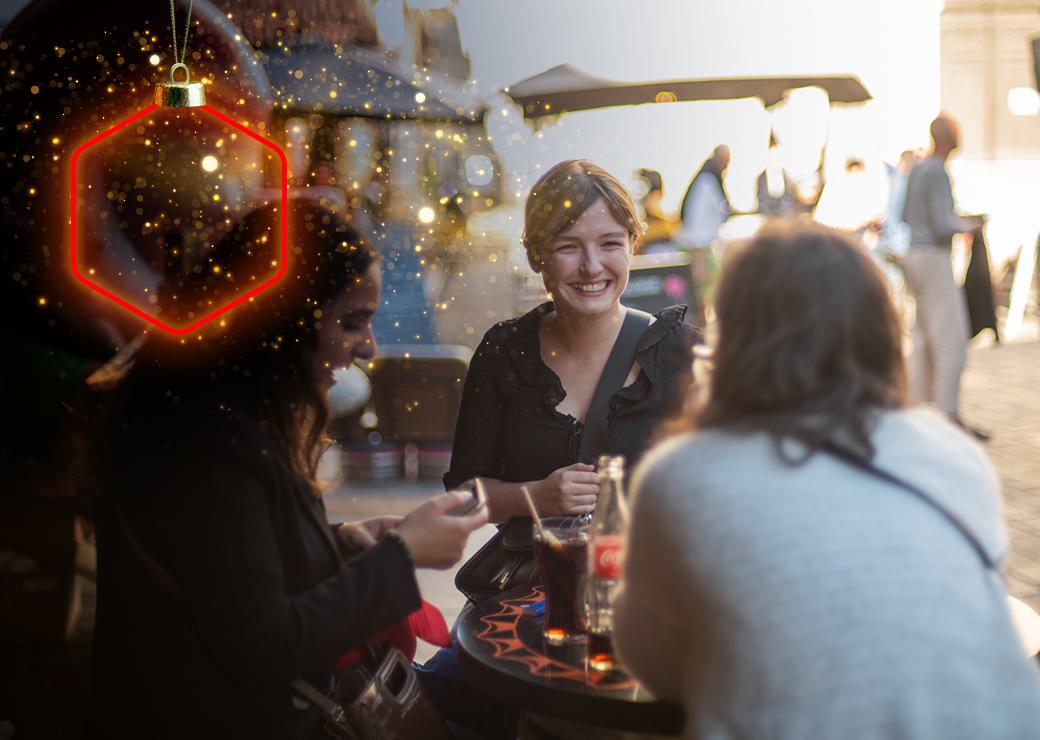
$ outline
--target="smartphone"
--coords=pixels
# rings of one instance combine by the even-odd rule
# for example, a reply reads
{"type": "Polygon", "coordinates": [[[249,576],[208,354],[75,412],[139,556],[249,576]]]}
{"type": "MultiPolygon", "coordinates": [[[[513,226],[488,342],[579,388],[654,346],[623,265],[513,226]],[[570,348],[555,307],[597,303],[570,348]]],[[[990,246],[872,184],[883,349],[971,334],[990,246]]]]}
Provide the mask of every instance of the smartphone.
{"type": "Polygon", "coordinates": [[[446,515],[459,517],[466,516],[475,512],[481,507],[486,505],[487,498],[483,483],[477,477],[466,481],[456,488],[456,490],[463,490],[470,494],[470,499],[464,503],[448,511],[446,515]]]}

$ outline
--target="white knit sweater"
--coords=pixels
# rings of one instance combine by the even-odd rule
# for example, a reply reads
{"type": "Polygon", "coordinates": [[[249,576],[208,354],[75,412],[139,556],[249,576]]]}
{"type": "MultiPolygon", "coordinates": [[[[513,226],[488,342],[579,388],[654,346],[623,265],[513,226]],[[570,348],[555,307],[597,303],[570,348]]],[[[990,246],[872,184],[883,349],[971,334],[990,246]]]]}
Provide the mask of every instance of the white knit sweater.
{"type": "MultiPolygon", "coordinates": [[[[616,642],[624,663],[656,696],[684,703],[688,715],[684,738],[796,739],[897,738],[943,739],[1040,738],[1040,686],[1035,663],[1025,658],[1010,621],[1003,585],[947,520],[908,493],[821,453],[796,468],[780,462],[768,437],[707,431],[672,439],[650,452],[633,477],[634,510],[624,587],[617,593],[616,642]]],[[[917,409],[884,413],[874,436],[877,465],[923,488],[959,515],[997,560],[1007,547],[996,478],[980,447],[933,412],[917,409]]]]}

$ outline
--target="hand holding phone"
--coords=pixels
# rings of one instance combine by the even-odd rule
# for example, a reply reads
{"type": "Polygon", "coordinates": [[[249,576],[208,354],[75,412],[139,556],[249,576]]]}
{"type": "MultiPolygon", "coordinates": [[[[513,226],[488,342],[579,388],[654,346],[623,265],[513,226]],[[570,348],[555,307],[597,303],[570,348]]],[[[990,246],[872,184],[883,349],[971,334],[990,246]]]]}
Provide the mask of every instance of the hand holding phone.
{"type": "Polygon", "coordinates": [[[448,511],[446,515],[458,517],[466,516],[476,511],[481,507],[487,505],[487,497],[483,483],[479,478],[473,478],[462,483],[456,490],[466,491],[472,495],[467,502],[448,511]]]}

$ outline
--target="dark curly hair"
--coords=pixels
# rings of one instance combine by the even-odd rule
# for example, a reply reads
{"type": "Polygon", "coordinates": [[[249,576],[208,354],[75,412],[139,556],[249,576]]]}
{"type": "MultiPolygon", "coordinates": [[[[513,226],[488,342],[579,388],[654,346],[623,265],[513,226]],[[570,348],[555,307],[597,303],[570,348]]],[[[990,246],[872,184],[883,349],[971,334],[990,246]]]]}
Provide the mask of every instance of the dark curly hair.
{"type": "Polygon", "coordinates": [[[784,438],[804,442],[806,454],[795,459],[782,455],[790,462],[807,459],[827,441],[837,441],[867,456],[874,454],[869,437],[877,410],[907,405],[907,386],[902,347],[902,330],[884,278],[864,249],[839,232],[814,224],[776,224],[768,225],[746,245],[734,248],[725,263],[715,300],[719,337],[714,349],[712,377],[707,398],[681,425],[687,429],[721,427],[769,432],[781,452],[784,438]]]}
{"type": "MultiPolygon", "coordinates": [[[[162,403],[165,397],[176,397],[179,403],[196,403],[201,408],[229,407],[260,422],[275,437],[291,468],[317,490],[316,474],[329,415],[325,394],[315,385],[312,363],[324,309],[343,292],[362,282],[369,267],[378,262],[378,254],[365,244],[356,230],[338,215],[311,202],[302,200],[289,203],[289,258],[286,274],[278,283],[187,337],[176,337],[160,332],[150,334],[114,391],[112,408],[141,401],[162,403]]],[[[247,215],[185,275],[173,278],[159,290],[158,313],[172,325],[183,325],[269,278],[277,268],[279,217],[277,209],[268,205],[247,215]]]]}

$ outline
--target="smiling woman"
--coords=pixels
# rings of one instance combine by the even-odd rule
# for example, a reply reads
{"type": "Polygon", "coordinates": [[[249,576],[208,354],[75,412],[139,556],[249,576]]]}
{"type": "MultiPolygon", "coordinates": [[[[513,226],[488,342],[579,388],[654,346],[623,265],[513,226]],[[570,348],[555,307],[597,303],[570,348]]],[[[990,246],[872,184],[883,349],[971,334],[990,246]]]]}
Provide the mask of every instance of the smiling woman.
{"type": "MultiPolygon", "coordinates": [[[[526,203],[524,242],[531,268],[541,275],[552,300],[515,319],[490,327],[469,365],[445,486],[452,488],[475,476],[485,482],[492,521],[514,520],[462,568],[456,582],[472,593],[482,593],[497,564],[492,552],[502,540],[519,541],[531,528],[523,488],[529,490],[540,515],[578,515],[594,511],[599,489],[593,459],[602,454],[620,454],[633,464],[649,445],[659,424],[677,414],[691,377],[692,346],[698,339],[694,328],[683,323],[686,306],[673,306],[630,323],[620,298],[628,282],[633,243],[642,230],[632,198],[614,176],[588,160],[568,160],[550,169],[533,187],[526,203]],[[626,370],[604,372],[615,345],[630,347],[618,355],[627,367],[627,379],[605,389],[610,401],[589,411],[602,374],[614,379],[626,370]],[[586,418],[596,419],[587,432],[586,418]],[[638,322],[647,327],[640,337],[638,322]]],[[[498,725],[501,707],[473,704],[472,690],[457,671],[456,645],[439,653],[426,665],[425,686],[443,714],[488,738],[513,738],[517,734],[507,711],[498,725]],[[487,724],[473,724],[482,715],[487,724]]],[[[513,586],[532,576],[513,550],[508,556],[513,586]]]]}
{"type": "MultiPolygon", "coordinates": [[[[594,511],[599,483],[590,459],[577,459],[589,405],[628,310],[619,301],[627,285],[634,240],[643,232],[632,198],[616,178],[589,160],[568,160],[550,169],[532,188],[525,207],[524,243],[531,268],[541,275],[552,300],[521,317],[492,326],[471,361],[455,438],[451,467],[444,481],[449,488],[474,475],[486,478],[493,520],[499,521],[528,514],[520,489],[526,484],[544,515],[570,515],[594,511]]],[[[659,312],[641,339],[623,387],[611,389],[604,448],[592,452],[622,454],[634,463],[648,445],[658,423],[677,412],[690,375],[691,348],[696,339],[694,329],[683,323],[686,307],[675,306],[659,312]]]]}

